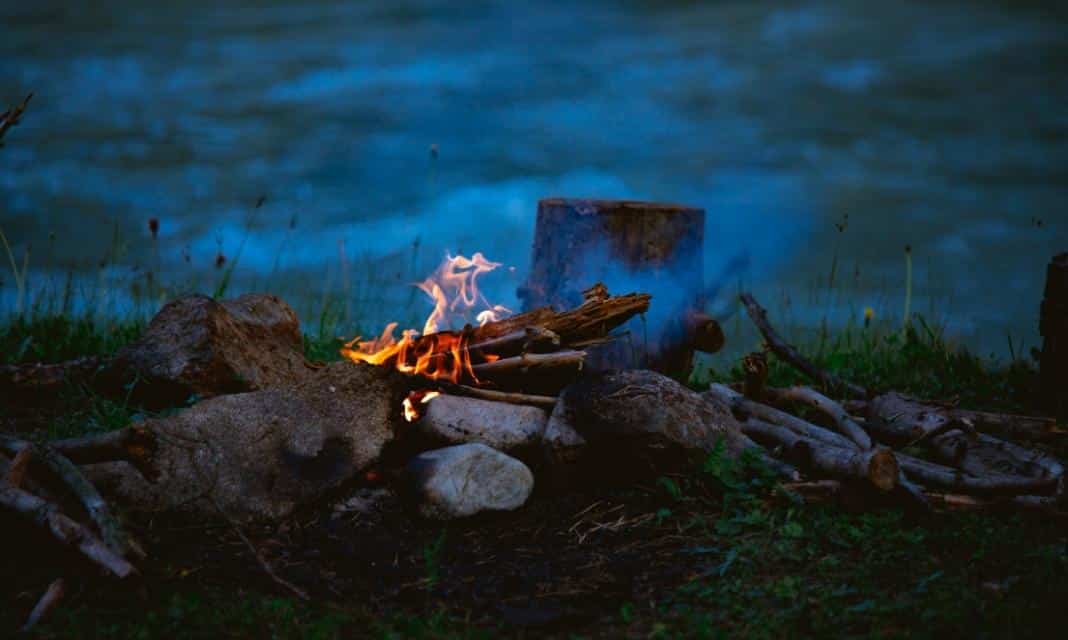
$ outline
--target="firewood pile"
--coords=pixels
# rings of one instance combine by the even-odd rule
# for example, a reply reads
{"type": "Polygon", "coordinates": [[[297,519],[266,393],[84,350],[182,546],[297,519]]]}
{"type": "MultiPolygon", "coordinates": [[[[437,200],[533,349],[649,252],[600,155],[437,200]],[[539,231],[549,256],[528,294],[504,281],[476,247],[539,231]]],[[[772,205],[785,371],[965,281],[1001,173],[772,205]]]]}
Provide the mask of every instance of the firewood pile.
{"type": "MultiPolygon", "coordinates": [[[[0,435],[0,515],[20,518],[116,579],[135,579],[146,554],[115,517],[114,503],[129,512],[183,511],[225,519],[239,533],[248,520],[281,520],[304,508],[372,487],[403,497],[425,518],[447,519],[521,508],[538,483],[565,492],[579,472],[601,463],[617,474],[665,473],[672,465],[718,449],[730,457],[753,454],[783,479],[783,488],[810,501],[834,499],[868,508],[891,503],[910,509],[1012,509],[1064,514],[1067,507],[1063,464],[1022,442],[1042,441],[1064,434],[1051,419],[981,412],[861,387],[816,367],[777,334],[760,305],[748,294],[741,299],[765,339],[766,350],[744,358],[745,380],[737,385],[715,384],[700,394],[663,375],[647,370],[590,371],[586,354],[618,337],[613,331],[650,306],[649,294],[612,295],[598,284],[571,310],[538,309],[455,331],[408,333],[399,342],[381,338],[344,347],[345,360],[327,365],[301,364],[296,317],[279,298],[253,295],[222,303],[194,295],[167,305],[146,329],[144,338],[101,367],[112,380],[117,366],[151,368],[157,390],[195,390],[203,399],[184,409],[109,434],[47,443],[0,435]],[[811,387],[774,388],[767,385],[768,352],[794,366],[814,381],[811,387]]],[[[41,617],[63,597],[62,578],[45,592],[28,625],[41,617]]],[[[8,394],[22,381],[34,388],[55,377],[7,373],[8,394]]],[[[301,590],[277,577],[268,562],[257,555],[261,567],[281,586],[301,597],[301,590]]]]}
{"type": "Polygon", "coordinates": [[[786,483],[785,488],[814,497],[841,496],[860,481],[904,505],[923,510],[935,508],[1034,510],[1063,515],[1068,511],[1064,465],[1052,456],[1015,441],[1042,442],[1064,434],[1054,419],[968,410],[937,401],[918,400],[893,391],[879,393],[860,386],[820,369],[777,335],[764,310],[750,294],[740,296],[769,351],[810,378],[820,388],[797,386],[785,389],[768,387],[766,352],[752,354],[743,360],[744,383],[733,387],[714,383],[705,395],[726,403],[740,419],[743,433],[804,473],[807,479],[786,483]],[[798,409],[816,418],[802,418],[798,409]],[[845,398],[843,402],[834,401],[829,395],[845,398]]]}

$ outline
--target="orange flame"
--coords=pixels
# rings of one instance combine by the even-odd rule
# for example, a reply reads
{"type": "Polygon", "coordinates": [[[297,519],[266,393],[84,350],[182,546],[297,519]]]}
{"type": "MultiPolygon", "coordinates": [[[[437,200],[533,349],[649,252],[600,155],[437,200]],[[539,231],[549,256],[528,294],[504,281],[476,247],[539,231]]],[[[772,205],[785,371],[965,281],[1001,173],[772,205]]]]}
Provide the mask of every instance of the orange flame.
{"type": "Polygon", "coordinates": [[[414,422],[422,417],[419,406],[427,404],[432,400],[441,394],[436,391],[419,390],[411,392],[402,403],[403,417],[408,422],[414,422]]]}
{"type": "MultiPolygon", "coordinates": [[[[480,326],[512,313],[506,307],[489,303],[478,288],[478,277],[499,267],[501,263],[489,261],[482,253],[476,253],[471,257],[446,255],[445,259],[427,279],[415,285],[429,297],[434,307],[424,323],[421,340],[418,332],[413,329],[404,330],[399,341],[394,336],[397,322],[389,323],[378,338],[363,342],[359,337],[344,345],[341,354],[351,360],[376,365],[392,363],[401,372],[457,382],[466,374],[477,383],[468,348],[469,332],[442,331],[442,327],[448,326],[451,319],[459,319],[466,323],[475,309],[481,308],[474,317],[480,326]]],[[[485,355],[488,362],[497,358],[485,355]]]]}

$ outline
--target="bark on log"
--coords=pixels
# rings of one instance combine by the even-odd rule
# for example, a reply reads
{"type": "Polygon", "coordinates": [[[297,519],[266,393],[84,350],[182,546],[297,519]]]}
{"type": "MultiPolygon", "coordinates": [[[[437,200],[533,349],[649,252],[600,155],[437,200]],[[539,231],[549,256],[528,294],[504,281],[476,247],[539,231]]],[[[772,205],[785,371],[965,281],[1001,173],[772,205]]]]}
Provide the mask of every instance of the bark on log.
{"type": "Polygon", "coordinates": [[[581,301],[580,292],[592,282],[605,282],[614,289],[629,288],[635,282],[648,283],[657,295],[644,327],[637,321],[630,323],[631,344],[611,344],[592,354],[595,368],[646,368],[673,373],[691,368],[695,336],[687,333],[685,317],[690,311],[700,311],[704,305],[703,258],[704,213],[702,209],[670,204],[628,201],[552,198],[539,201],[529,280],[517,291],[525,310],[536,309],[546,305],[561,309],[573,307],[581,301]]]}
{"type": "Polygon", "coordinates": [[[58,604],[65,594],[65,582],[62,577],[53,581],[34,607],[21,629],[24,633],[29,631],[39,622],[49,615],[49,614],[58,604]]]}
{"type": "Polygon", "coordinates": [[[1048,493],[1056,489],[1057,483],[1056,478],[1040,478],[1024,477],[1001,474],[992,474],[977,476],[965,473],[960,470],[944,466],[897,452],[898,462],[908,477],[929,488],[948,490],[980,496],[1003,495],[1023,495],[1048,493]]]}
{"type": "Polygon", "coordinates": [[[1048,410],[1063,419],[1068,418],[1068,252],[1055,256],[1048,265],[1045,291],[1040,313],[1040,332],[1043,337],[1043,347],[1040,363],[1040,381],[1043,401],[1048,410]]]}
{"type": "Polygon", "coordinates": [[[835,375],[820,368],[803,356],[791,345],[781,338],[768,321],[766,310],[760,306],[751,294],[743,293],[739,298],[745,306],[750,317],[761,333],[769,349],[782,359],[794,366],[831,393],[843,393],[856,398],[862,398],[867,396],[868,392],[865,388],[842,379],[835,375]]]}
{"type": "Polygon", "coordinates": [[[847,437],[862,449],[870,449],[873,445],[870,437],[864,430],[846,411],[841,405],[810,388],[796,386],[783,389],[776,389],[768,388],[766,392],[773,402],[798,403],[809,406],[830,418],[838,432],[847,437]]]}
{"type": "Polygon", "coordinates": [[[881,491],[888,492],[898,486],[899,468],[895,455],[888,449],[883,448],[861,451],[854,446],[843,448],[800,435],[783,426],[750,418],[741,424],[743,433],[760,443],[769,443],[783,447],[788,461],[796,463],[803,471],[807,470],[835,477],[865,480],[881,491]]]}
{"type": "Polygon", "coordinates": [[[730,407],[732,411],[754,417],[764,421],[783,426],[799,435],[834,446],[846,449],[855,449],[856,445],[850,440],[840,435],[779,410],[750,400],[726,386],[719,384],[713,384],[705,394],[714,398],[730,407]]]}
{"type": "Polygon", "coordinates": [[[0,365],[0,397],[16,399],[21,403],[37,403],[43,401],[53,401],[56,394],[69,385],[74,385],[86,382],[101,368],[103,361],[99,358],[90,356],[59,363],[35,363],[0,365]]]}

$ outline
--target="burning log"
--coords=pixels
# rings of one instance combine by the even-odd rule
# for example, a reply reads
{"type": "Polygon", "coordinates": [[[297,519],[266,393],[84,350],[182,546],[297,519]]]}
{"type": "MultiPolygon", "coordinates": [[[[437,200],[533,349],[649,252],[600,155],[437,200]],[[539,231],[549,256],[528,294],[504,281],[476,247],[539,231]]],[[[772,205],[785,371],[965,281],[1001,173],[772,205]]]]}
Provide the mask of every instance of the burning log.
{"type": "Polygon", "coordinates": [[[583,351],[558,351],[558,352],[542,354],[527,353],[516,356],[473,365],[472,370],[478,377],[491,377],[497,375],[517,372],[522,373],[561,369],[565,371],[572,370],[577,371],[581,370],[587,353],[583,351]]]}

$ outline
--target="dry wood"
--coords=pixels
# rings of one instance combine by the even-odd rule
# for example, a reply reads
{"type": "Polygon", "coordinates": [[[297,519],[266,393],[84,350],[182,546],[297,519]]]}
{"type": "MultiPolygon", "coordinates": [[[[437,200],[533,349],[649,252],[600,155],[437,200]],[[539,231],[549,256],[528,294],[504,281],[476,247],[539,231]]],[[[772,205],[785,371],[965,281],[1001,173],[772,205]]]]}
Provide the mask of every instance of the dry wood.
{"type": "Polygon", "coordinates": [[[751,294],[743,293],[740,297],[741,301],[745,306],[750,317],[761,333],[769,349],[782,359],[796,367],[827,390],[833,393],[841,392],[853,397],[862,398],[868,396],[868,392],[865,388],[842,379],[835,375],[820,368],[799,353],[796,348],[784,341],[772,327],[767,318],[767,311],[760,306],[751,294]]]}
{"type": "Polygon", "coordinates": [[[446,391],[458,394],[492,401],[515,404],[536,406],[551,409],[555,406],[558,398],[554,396],[549,396],[510,392],[498,391],[461,385],[447,385],[446,391]]]}
{"type": "Polygon", "coordinates": [[[546,354],[526,353],[513,357],[500,359],[495,361],[473,365],[472,369],[477,376],[481,377],[485,376],[490,377],[503,374],[514,373],[526,373],[530,371],[557,370],[561,369],[577,371],[581,369],[586,355],[585,351],[559,351],[546,354]]]}
{"type": "Polygon", "coordinates": [[[743,357],[741,363],[745,380],[741,388],[745,396],[756,402],[765,402],[767,380],[769,371],[765,352],[753,352],[743,357]]]}
{"type": "Polygon", "coordinates": [[[486,339],[469,345],[468,349],[473,356],[495,355],[501,357],[505,357],[529,351],[553,351],[560,347],[560,336],[550,330],[537,326],[530,326],[496,337],[486,339]]]}
{"type": "Polygon", "coordinates": [[[802,469],[835,477],[865,480],[881,491],[888,492],[898,486],[899,468],[895,455],[888,449],[883,448],[861,451],[854,446],[843,448],[800,435],[785,427],[749,417],[742,425],[743,433],[760,443],[766,443],[783,447],[788,460],[795,461],[802,469]]]}
{"type": "Polygon", "coordinates": [[[1068,431],[1058,428],[1057,421],[1051,418],[969,410],[954,408],[949,412],[952,417],[963,422],[970,422],[974,427],[978,431],[1015,439],[1045,440],[1059,436],[1068,435],[1068,431]]]}
{"type": "Polygon", "coordinates": [[[954,465],[971,474],[981,476],[993,473],[1014,475],[1033,478],[1058,480],[1064,476],[1064,467],[1060,462],[1043,452],[1024,447],[984,434],[969,434],[959,431],[953,431],[931,438],[930,449],[945,463],[954,465]]]}
{"type": "Polygon", "coordinates": [[[968,426],[953,418],[947,411],[921,403],[911,398],[895,392],[891,392],[874,397],[867,405],[867,417],[866,428],[880,441],[895,445],[908,445],[931,439],[943,433],[968,426]]]}
{"type": "Polygon", "coordinates": [[[113,552],[124,556],[131,551],[137,553],[140,547],[132,543],[119,521],[111,512],[110,507],[97,490],[71,461],[47,445],[32,443],[0,434],[0,448],[11,454],[17,455],[26,450],[32,452],[32,462],[44,467],[76,497],[100,532],[102,539],[113,552]]]}
{"type": "Polygon", "coordinates": [[[799,435],[834,446],[846,449],[855,449],[856,445],[850,440],[838,434],[813,424],[780,410],[749,400],[737,392],[722,384],[712,384],[706,394],[724,403],[735,412],[755,417],[761,420],[786,427],[799,435]]]}
{"type": "Polygon", "coordinates": [[[153,459],[157,447],[156,436],[154,432],[142,425],[134,425],[129,427],[99,435],[53,441],[48,445],[74,463],[80,465],[114,461],[126,461],[135,467],[148,480],[153,481],[160,475],[153,459]]]}
{"type": "Polygon", "coordinates": [[[795,386],[790,388],[779,389],[767,388],[766,393],[773,402],[782,403],[800,403],[811,407],[830,418],[839,433],[846,436],[862,449],[870,449],[873,445],[871,438],[864,430],[846,411],[841,405],[811,388],[795,386]]]}
{"type": "Polygon", "coordinates": [[[1068,519],[1068,512],[1059,509],[1057,501],[1053,497],[1037,496],[1017,496],[1001,499],[986,499],[972,495],[929,492],[925,494],[932,503],[939,507],[949,510],[980,511],[1008,511],[1031,512],[1039,513],[1044,517],[1053,517],[1059,519],[1068,519]]]}
{"type": "Polygon", "coordinates": [[[1057,483],[1055,478],[1030,478],[1000,474],[977,476],[901,453],[897,453],[898,462],[907,476],[926,487],[947,490],[974,495],[1023,495],[1048,493],[1056,488],[1057,483]]]}
{"type": "Polygon", "coordinates": [[[125,578],[136,573],[136,569],[124,558],[110,548],[87,527],[76,522],[60,512],[57,506],[27,492],[0,482],[0,506],[13,511],[48,531],[56,540],[75,548],[86,557],[105,569],[116,577],[125,578]]]}
{"type": "Polygon", "coordinates": [[[565,345],[602,337],[635,315],[648,311],[651,295],[636,293],[619,296],[610,296],[602,283],[584,292],[585,300],[579,307],[559,313],[549,307],[545,307],[486,324],[474,330],[473,342],[480,342],[486,339],[495,338],[531,327],[538,327],[551,331],[560,337],[561,344],[565,345]]]}
{"type": "Polygon", "coordinates": [[[721,350],[725,343],[725,335],[718,321],[711,316],[700,312],[692,311],[685,314],[684,328],[690,343],[695,350],[707,353],[716,353],[721,350]]]}
{"type": "Polygon", "coordinates": [[[53,581],[32,610],[21,630],[23,632],[28,632],[39,622],[46,617],[58,604],[65,594],[65,582],[63,578],[59,578],[53,581]]]}

